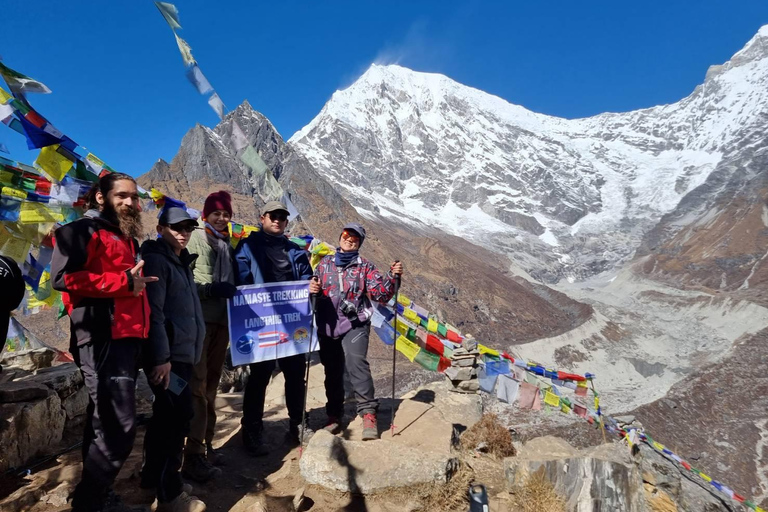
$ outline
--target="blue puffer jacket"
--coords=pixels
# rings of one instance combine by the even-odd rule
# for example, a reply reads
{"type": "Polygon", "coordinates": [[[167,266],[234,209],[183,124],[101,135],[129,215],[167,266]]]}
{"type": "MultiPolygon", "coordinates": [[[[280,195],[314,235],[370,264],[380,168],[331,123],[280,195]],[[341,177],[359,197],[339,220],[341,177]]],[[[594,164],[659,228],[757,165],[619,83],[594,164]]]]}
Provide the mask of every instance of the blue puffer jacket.
{"type": "MultiPolygon", "coordinates": [[[[237,280],[237,285],[256,284],[264,284],[265,280],[261,268],[265,267],[267,255],[264,250],[265,242],[262,237],[268,236],[260,231],[251,233],[246,239],[240,241],[235,251],[235,257],[237,280]]],[[[284,237],[285,248],[292,266],[294,280],[309,280],[313,274],[307,253],[297,245],[284,237]]]]}

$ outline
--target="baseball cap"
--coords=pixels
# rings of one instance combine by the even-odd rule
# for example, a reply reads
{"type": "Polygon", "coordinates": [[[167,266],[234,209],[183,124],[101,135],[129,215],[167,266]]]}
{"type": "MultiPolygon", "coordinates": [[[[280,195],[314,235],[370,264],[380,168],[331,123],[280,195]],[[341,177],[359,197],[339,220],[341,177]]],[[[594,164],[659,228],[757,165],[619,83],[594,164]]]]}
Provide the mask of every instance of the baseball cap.
{"type": "Polygon", "coordinates": [[[261,216],[271,212],[278,211],[284,211],[288,215],[290,215],[288,208],[282,203],[278,201],[268,201],[264,206],[261,211],[261,216]]]}
{"type": "Polygon", "coordinates": [[[184,222],[189,221],[196,223],[195,219],[192,218],[184,208],[176,207],[171,207],[169,208],[165,208],[161,213],[158,220],[158,224],[164,226],[170,226],[184,222]]]}
{"type": "Polygon", "coordinates": [[[343,227],[343,231],[353,231],[360,235],[360,240],[361,246],[366,236],[366,232],[364,227],[357,223],[348,223],[343,227]]]}

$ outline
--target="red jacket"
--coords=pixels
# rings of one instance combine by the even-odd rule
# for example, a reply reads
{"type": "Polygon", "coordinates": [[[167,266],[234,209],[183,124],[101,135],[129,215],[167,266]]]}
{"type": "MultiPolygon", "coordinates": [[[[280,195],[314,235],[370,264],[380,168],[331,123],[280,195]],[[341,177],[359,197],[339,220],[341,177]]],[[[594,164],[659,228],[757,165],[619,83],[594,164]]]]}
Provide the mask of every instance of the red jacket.
{"type": "Polygon", "coordinates": [[[57,229],[55,233],[55,244],[51,267],[52,285],[54,289],[61,291],[64,304],[71,321],[71,345],[81,345],[94,339],[105,340],[125,338],[148,338],[150,311],[146,295],[143,291],[138,297],[133,295],[133,282],[129,272],[139,260],[138,244],[135,239],[123,235],[119,228],[100,217],[97,211],[90,210],[85,217],[57,229]]]}

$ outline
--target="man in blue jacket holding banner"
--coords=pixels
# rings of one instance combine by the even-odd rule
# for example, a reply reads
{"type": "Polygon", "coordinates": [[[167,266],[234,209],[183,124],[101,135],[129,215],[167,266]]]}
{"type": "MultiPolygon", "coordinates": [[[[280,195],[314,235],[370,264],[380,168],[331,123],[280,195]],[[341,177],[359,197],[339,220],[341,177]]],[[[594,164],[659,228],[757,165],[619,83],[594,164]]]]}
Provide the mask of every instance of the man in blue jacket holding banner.
{"type": "MultiPolygon", "coordinates": [[[[307,253],[284,235],[288,222],[289,211],[285,205],[277,201],[270,201],[261,210],[261,229],[240,242],[235,251],[238,285],[274,283],[309,280],[313,274],[307,253]]],[[[263,418],[266,388],[277,365],[284,374],[286,403],[290,420],[288,437],[290,441],[298,443],[303,409],[305,354],[297,354],[285,357],[250,363],[250,377],[245,389],[243,406],[242,435],[244,446],[249,453],[255,456],[265,455],[269,452],[263,441],[263,418]]],[[[263,338],[268,332],[262,333],[259,338],[260,346],[271,343],[275,345],[285,342],[286,333],[276,331],[270,339],[263,338]]],[[[237,340],[232,340],[234,351],[237,340]]]]}

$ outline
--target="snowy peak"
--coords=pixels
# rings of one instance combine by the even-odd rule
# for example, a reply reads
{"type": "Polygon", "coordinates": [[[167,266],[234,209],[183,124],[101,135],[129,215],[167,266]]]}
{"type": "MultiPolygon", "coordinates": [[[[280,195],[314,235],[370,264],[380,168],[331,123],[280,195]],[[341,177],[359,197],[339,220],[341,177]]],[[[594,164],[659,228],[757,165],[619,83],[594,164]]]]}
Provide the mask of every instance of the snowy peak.
{"type": "Polygon", "coordinates": [[[539,114],[438,74],[416,72],[397,65],[372,65],[352,86],[336,92],[314,120],[288,141],[328,179],[337,184],[362,215],[400,218],[404,212],[425,229],[438,229],[485,245],[491,237],[497,250],[514,256],[526,270],[548,280],[585,277],[631,258],[644,235],[687,194],[703,183],[724,158],[745,150],[739,143],[764,130],[768,105],[768,26],[764,28],[726,64],[711,68],[704,83],[679,102],[625,113],[606,113],[589,118],[569,120],[539,114]]]}

